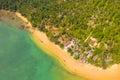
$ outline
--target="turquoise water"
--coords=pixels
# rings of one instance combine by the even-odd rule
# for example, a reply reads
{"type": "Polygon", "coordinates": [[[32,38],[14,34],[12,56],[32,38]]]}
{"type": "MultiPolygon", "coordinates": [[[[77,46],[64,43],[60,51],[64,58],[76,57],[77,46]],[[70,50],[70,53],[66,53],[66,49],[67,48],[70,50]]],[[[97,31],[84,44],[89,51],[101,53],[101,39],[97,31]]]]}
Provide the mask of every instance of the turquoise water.
{"type": "Polygon", "coordinates": [[[36,45],[31,39],[27,30],[22,30],[15,28],[9,26],[11,25],[9,25],[4,22],[0,22],[0,80],[85,80],[69,72],[62,67],[57,60],[53,58],[48,55],[43,51],[36,46],[36,45]]]}

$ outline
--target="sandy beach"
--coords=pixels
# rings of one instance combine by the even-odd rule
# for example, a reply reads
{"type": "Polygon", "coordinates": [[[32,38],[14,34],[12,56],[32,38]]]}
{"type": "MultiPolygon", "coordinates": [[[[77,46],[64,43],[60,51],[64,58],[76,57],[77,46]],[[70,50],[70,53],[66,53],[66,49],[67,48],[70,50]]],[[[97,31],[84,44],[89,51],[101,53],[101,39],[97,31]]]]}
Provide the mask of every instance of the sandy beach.
{"type": "Polygon", "coordinates": [[[29,26],[31,26],[27,29],[31,32],[31,37],[40,48],[41,48],[50,55],[51,55],[58,59],[59,61],[66,69],[74,74],[87,78],[90,80],[120,80],[120,65],[118,65],[116,64],[104,70],[101,68],[93,66],[93,65],[82,63],[80,61],[76,60],[74,60],[72,56],[71,56],[66,52],[63,50],[58,46],[51,42],[47,37],[45,33],[41,32],[37,29],[32,28],[32,26],[28,20],[19,13],[17,11],[15,14],[20,18],[27,24],[24,25],[29,26]]]}

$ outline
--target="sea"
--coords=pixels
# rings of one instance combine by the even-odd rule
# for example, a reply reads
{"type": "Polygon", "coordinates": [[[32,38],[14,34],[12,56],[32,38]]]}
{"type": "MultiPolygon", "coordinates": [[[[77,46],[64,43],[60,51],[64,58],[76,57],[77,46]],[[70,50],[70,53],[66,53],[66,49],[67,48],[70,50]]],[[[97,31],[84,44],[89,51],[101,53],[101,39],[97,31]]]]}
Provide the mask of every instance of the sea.
{"type": "Polygon", "coordinates": [[[46,52],[36,45],[36,43],[31,39],[29,31],[26,29],[22,29],[18,28],[21,26],[17,25],[12,25],[16,23],[15,22],[3,21],[0,20],[0,80],[87,80],[74,74],[65,69],[56,58],[54,58],[46,53],[46,52]]]}

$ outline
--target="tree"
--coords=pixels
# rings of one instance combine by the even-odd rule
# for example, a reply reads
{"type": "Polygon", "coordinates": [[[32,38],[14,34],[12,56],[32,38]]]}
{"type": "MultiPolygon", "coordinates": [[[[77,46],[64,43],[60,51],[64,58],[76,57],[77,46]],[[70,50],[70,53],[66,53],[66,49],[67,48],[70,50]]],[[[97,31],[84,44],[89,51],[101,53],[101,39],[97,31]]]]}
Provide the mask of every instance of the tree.
{"type": "Polygon", "coordinates": [[[75,60],[79,59],[79,55],[74,55],[74,59],[77,59],[75,60]]]}

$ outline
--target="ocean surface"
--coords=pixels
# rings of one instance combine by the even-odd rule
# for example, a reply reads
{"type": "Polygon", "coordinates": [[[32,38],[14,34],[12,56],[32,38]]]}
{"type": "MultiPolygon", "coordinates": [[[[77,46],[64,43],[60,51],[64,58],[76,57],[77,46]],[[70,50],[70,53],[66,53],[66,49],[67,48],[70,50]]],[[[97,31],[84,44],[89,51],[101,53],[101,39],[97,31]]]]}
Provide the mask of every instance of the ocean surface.
{"type": "Polygon", "coordinates": [[[45,53],[43,50],[36,46],[36,45],[32,40],[28,31],[24,29],[24,30],[17,28],[17,26],[12,27],[9,23],[8,25],[7,22],[4,22],[0,21],[0,80],[86,80],[73,74],[64,69],[57,60],[57,59],[54,58],[45,53]]]}

